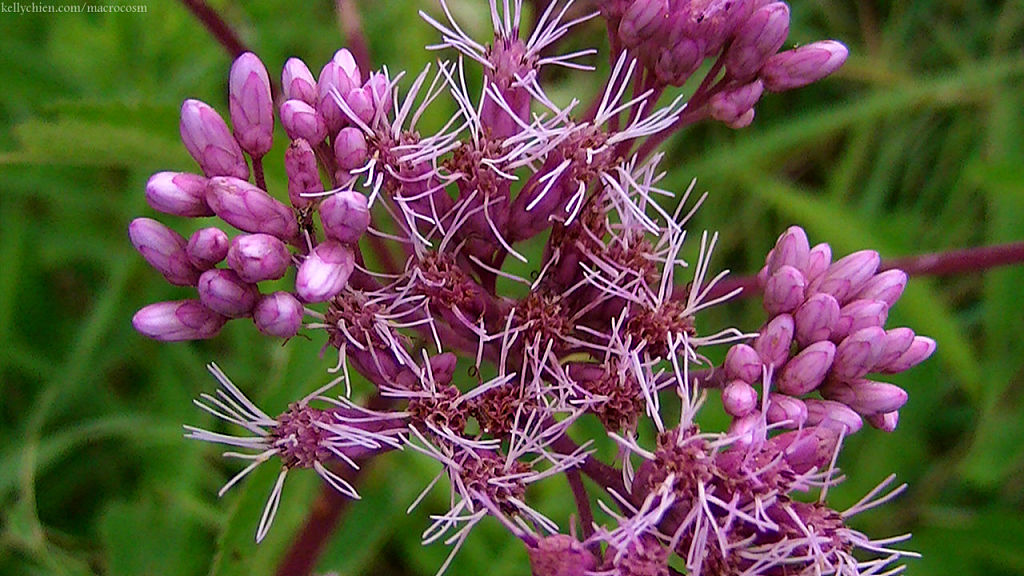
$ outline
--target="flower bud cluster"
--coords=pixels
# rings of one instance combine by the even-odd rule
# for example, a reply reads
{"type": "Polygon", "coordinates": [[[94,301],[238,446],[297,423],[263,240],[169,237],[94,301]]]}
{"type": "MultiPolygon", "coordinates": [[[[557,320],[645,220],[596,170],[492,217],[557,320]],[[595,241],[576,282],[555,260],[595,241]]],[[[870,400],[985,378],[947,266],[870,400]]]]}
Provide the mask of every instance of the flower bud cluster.
{"type": "Polygon", "coordinates": [[[616,33],[614,39],[646,68],[651,83],[666,86],[681,86],[689,81],[706,60],[714,62],[693,101],[705,107],[704,113],[734,129],[750,125],[754,117],[754,106],[764,91],[779,92],[798,88],[822,79],[835,71],[845,62],[848,52],[845,46],[833,40],[819,41],[781,52],[789,32],[790,10],[786,3],[749,0],[619,0],[603,3],[602,10],[616,33]]]}
{"type": "Polygon", "coordinates": [[[888,313],[903,292],[908,276],[898,269],[879,272],[880,255],[867,249],[831,262],[831,249],[826,243],[810,247],[804,230],[793,226],[778,239],[757,279],[764,290],[763,304],[770,317],[751,344],[736,344],[729,349],[724,366],[725,382],[722,393],[724,409],[734,418],[734,431],[744,429],[761,418],[788,428],[823,425],[854,433],[860,429],[865,418],[873,427],[892,432],[898,421],[898,411],[907,401],[907,393],[897,386],[867,378],[872,373],[890,374],[904,371],[927,359],[935,351],[935,342],[904,327],[884,329],[888,313]],[[759,399],[755,385],[760,385],[763,397],[759,399]]]}
{"type": "Polygon", "coordinates": [[[359,83],[360,73],[348,51],[342,50],[326,65],[317,83],[303,62],[293,58],[286,64],[282,81],[287,99],[280,108],[281,123],[292,140],[285,155],[290,206],[269,195],[263,183],[261,158],[272,148],[274,113],[269,79],[263,63],[252,52],[241,55],[232,66],[229,79],[229,104],[234,133],[212,107],[198,100],[186,100],[181,111],[181,136],[186,147],[204,173],[158,172],[147,182],[146,197],[151,207],[163,213],[190,218],[215,217],[242,232],[232,237],[214,225],[198,229],[187,239],[154,219],[138,218],[129,225],[130,239],[147,261],[173,285],[196,287],[197,299],[155,303],[140,310],[132,321],[138,331],[154,339],[167,341],[203,339],[215,336],[229,318],[251,318],[261,333],[287,339],[301,329],[306,304],[327,301],[343,290],[356,267],[355,245],[370,224],[370,213],[366,196],[349,188],[325,193],[313,146],[322,153],[333,149],[341,172],[366,160],[365,142],[351,136],[333,95],[342,93],[365,114],[385,113],[390,104],[387,81],[376,75],[364,86],[359,83]],[[297,269],[292,290],[261,289],[261,284],[283,279],[293,267],[297,269]],[[323,236],[315,232],[313,215],[319,213],[323,236]],[[246,154],[252,159],[255,184],[251,179],[246,154]]]}

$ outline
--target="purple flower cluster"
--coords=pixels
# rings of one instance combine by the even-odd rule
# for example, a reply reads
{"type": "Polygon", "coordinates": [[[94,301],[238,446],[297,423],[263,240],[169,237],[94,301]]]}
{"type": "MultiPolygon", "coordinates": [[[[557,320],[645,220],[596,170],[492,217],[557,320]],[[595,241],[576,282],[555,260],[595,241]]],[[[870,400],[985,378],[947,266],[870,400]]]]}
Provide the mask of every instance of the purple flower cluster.
{"type": "Polygon", "coordinates": [[[133,319],[139,332],[162,341],[212,338],[228,318],[250,317],[263,333],[286,339],[303,329],[337,352],[336,378],[273,419],[254,405],[216,366],[210,365],[222,388],[198,402],[208,412],[247,431],[239,437],[188,426],[189,437],[247,450],[226,455],[250,461],[221,493],[263,462],[278,460],[282,468],[256,533],[260,541],[271,527],[289,470],[310,467],[341,494],[359,496],[341,470],[393,449],[411,449],[438,463],[450,493],[450,510],[432,516],[423,543],[442,541],[455,553],[480,519],[495,516],[527,547],[536,576],[667,574],[677,561],[692,574],[875,573],[903,554],[846,527],[846,517],[886,500],[872,496],[845,513],[830,509],[824,495],[841,478],[834,464],[844,435],[860,428],[860,418],[890,431],[907,396],[900,388],[866,379],[867,374],[903,371],[930,355],[935,343],[904,328],[881,328],[907,279],[900,271],[878,272],[878,254],[860,252],[832,263],[827,244],[811,248],[799,227],[788,230],[770,254],[761,277],[769,320],[754,338],[734,328],[700,334],[695,315],[735,295],[714,295],[724,273],[709,272],[717,235],[701,233],[696,261],[681,257],[690,217],[705,199],[663,190],[655,146],[665,135],[704,118],[739,128],[749,123],[761,93],[798,87],[832,73],[845,60],[846,48],[830,40],[779,53],[789,28],[786,4],[736,0],[689,2],[618,0],[601,6],[611,39],[611,75],[590,106],[554,102],[540,83],[544,65],[590,69],[578,60],[596,51],[549,56],[562,37],[599,14],[571,17],[572,2],[550,2],[528,37],[521,37],[522,2],[490,2],[494,36],[486,45],[467,35],[441,0],[442,19],[423,14],[458,58],[423,70],[403,95],[386,69],[364,75],[347,50],[339,50],[316,77],[294,57],[284,64],[278,117],[286,135],[287,205],[267,192],[260,159],[273,147],[273,105],[266,69],[252,53],[236,59],[229,78],[232,131],[211,107],[191,99],[182,108],[181,136],[204,175],[162,172],[150,178],[146,199],[158,211],[191,218],[216,217],[243,232],[232,237],[218,227],[201,228],[188,239],[147,217],[132,222],[129,236],[147,261],[175,285],[196,287],[198,299],[147,305],[133,319]],[[561,473],[570,479],[583,520],[580,536],[530,505],[528,487],[561,473]],[[721,387],[725,410],[736,419],[729,432],[701,432],[694,421],[708,390],[721,387]],[[615,463],[598,461],[593,438],[578,445],[570,436],[580,418],[596,419],[620,449],[615,463]],[[418,132],[417,121],[442,94],[452,99],[458,112],[433,135],[418,132]],[[697,91],[657,107],[664,90],[685,82],[706,59],[713,63],[697,91]],[[612,497],[603,521],[595,519],[578,473],[587,474],[612,497]],[[351,402],[354,370],[372,384],[383,408],[371,410],[351,402]],[[701,349],[731,343],[724,367],[713,367],[701,349]],[[666,426],[662,404],[680,400],[680,422],[666,426]],[[481,93],[470,93],[466,62],[479,64],[481,93]],[[648,425],[657,431],[657,447],[643,448],[639,430],[648,425]],[[796,495],[818,489],[817,503],[796,495]],[[856,548],[870,552],[871,559],[854,558],[856,548]],[[342,383],[344,397],[326,394],[342,383]]]}

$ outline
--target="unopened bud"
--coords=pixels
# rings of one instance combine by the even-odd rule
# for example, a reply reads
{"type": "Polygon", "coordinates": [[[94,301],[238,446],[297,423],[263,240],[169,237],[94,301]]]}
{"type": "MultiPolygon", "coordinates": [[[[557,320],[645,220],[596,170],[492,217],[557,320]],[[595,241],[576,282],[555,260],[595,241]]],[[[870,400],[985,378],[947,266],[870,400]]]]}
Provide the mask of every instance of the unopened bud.
{"type": "Polygon", "coordinates": [[[833,73],[845,62],[848,55],[847,47],[837,41],[827,40],[804,45],[795,49],[775,54],[769,58],[761,70],[760,76],[764,81],[766,90],[777,92],[799,88],[817,81],[833,73]]]}
{"type": "Polygon", "coordinates": [[[931,338],[920,336],[915,336],[914,340],[907,350],[895,360],[883,365],[876,366],[875,370],[879,372],[888,373],[895,373],[905,371],[922,362],[932,355],[936,348],[936,342],[931,338]]]}
{"type": "Polygon", "coordinates": [[[233,270],[217,269],[212,269],[205,272],[200,276],[197,288],[200,300],[205,307],[226,317],[235,318],[246,316],[252,309],[259,294],[257,289],[254,285],[244,282],[233,270]]]}
{"type": "Polygon", "coordinates": [[[291,143],[285,153],[285,168],[288,179],[288,193],[290,203],[297,208],[305,208],[315,203],[317,199],[305,195],[324,191],[314,151],[308,142],[302,139],[297,139],[291,143]]]}
{"type": "Polygon", "coordinates": [[[883,350],[885,339],[885,331],[880,327],[869,327],[853,333],[837,345],[831,373],[834,378],[840,381],[850,381],[859,378],[872,371],[883,350]]]}
{"type": "Polygon", "coordinates": [[[229,103],[231,118],[237,140],[241,147],[254,158],[261,158],[271,149],[273,134],[273,104],[269,79],[265,66],[255,54],[247,51],[237,58],[232,65],[229,77],[229,103]]]}
{"type": "Polygon", "coordinates": [[[189,260],[197,269],[204,271],[214,267],[227,256],[230,240],[227,234],[218,228],[209,227],[197,230],[189,238],[186,249],[189,260]]]}
{"type": "Polygon", "coordinates": [[[197,162],[206,176],[231,176],[244,180],[249,178],[249,169],[241,149],[222,118],[212,107],[198,100],[190,99],[183,103],[181,111],[180,131],[183,143],[191,155],[197,162]]]}
{"type": "Polygon", "coordinates": [[[298,296],[305,302],[322,302],[332,298],[343,290],[354,268],[354,256],[349,248],[335,241],[327,240],[314,248],[307,256],[298,269],[295,286],[298,296]]]}
{"type": "Polygon", "coordinates": [[[724,367],[727,375],[735,379],[739,379],[748,383],[754,383],[762,377],[762,368],[763,364],[757,351],[749,345],[743,343],[734,345],[728,350],[724,363],[724,367]]]}
{"type": "Polygon", "coordinates": [[[758,395],[757,391],[749,383],[737,379],[726,385],[722,392],[722,401],[725,411],[732,416],[737,417],[743,417],[750,413],[757,407],[758,395]]]}
{"type": "Polygon", "coordinates": [[[266,234],[243,234],[234,238],[228,251],[227,258],[228,265],[235,271],[242,280],[249,283],[257,283],[261,281],[282,278],[291,262],[290,254],[284,243],[276,237],[266,234]]]}
{"type": "Polygon", "coordinates": [[[203,306],[198,300],[181,300],[183,301],[160,302],[149,305],[139,310],[133,317],[132,324],[138,332],[152,339],[163,341],[178,341],[207,339],[216,336],[227,319],[203,306]]]}
{"type": "Polygon", "coordinates": [[[759,79],[729,90],[721,91],[713,95],[708,104],[711,117],[726,124],[731,124],[741,119],[744,114],[751,110],[760,98],[763,92],[763,85],[759,79]]]}
{"type": "Polygon", "coordinates": [[[291,140],[303,139],[314,144],[318,144],[326,138],[327,132],[327,126],[323,119],[313,107],[301,100],[292,99],[284,102],[281,106],[280,111],[281,123],[286,133],[291,140]]]}
{"type": "Polygon", "coordinates": [[[859,379],[849,382],[831,382],[822,389],[822,395],[828,399],[843,403],[862,415],[878,415],[896,411],[906,403],[908,398],[906,391],[892,384],[863,379],[859,379]]]}
{"type": "Polygon", "coordinates": [[[766,263],[768,267],[769,273],[774,273],[783,266],[791,266],[804,273],[808,263],[810,248],[805,231],[800,226],[790,226],[778,239],[774,247],[769,253],[766,263]]]}
{"type": "Polygon", "coordinates": [[[187,242],[181,235],[155,220],[147,218],[135,218],[129,226],[129,234],[131,242],[149,264],[166,278],[172,285],[189,286],[195,285],[199,277],[199,272],[190,261],[186,250],[187,242]]]}
{"type": "Polygon", "coordinates": [[[846,434],[856,433],[863,425],[863,421],[860,415],[842,403],[828,400],[808,399],[804,401],[808,411],[807,426],[824,426],[846,434]]]}
{"type": "Polygon", "coordinates": [[[794,312],[804,301],[806,282],[801,272],[792,266],[786,265],[780,268],[768,278],[764,289],[763,306],[770,315],[794,312]]]}
{"type": "Polygon", "coordinates": [[[830,265],[816,286],[812,283],[809,288],[811,292],[822,292],[832,294],[840,304],[844,304],[855,294],[861,290],[868,280],[873,277],[881,261],[878,253],[872,250],[863,250],[848,255],[830,265]]]}
{"type": "Polygon", "coordinates": [[[770,56],[776,53],[785,41],[789,30],[789,8],[784,2],[774,2],[759,8],[737,29],[734,40],[725,53],[726,69],[730,76],[742,81],[755,77],[770,56]]]}
{"type": "Polygon", "coordinates": [[[332,195],[321,202],[319,210],[325,234],[329,237],[341,242],[350,243],[356,242],[368,228],[370,221],[370,214],[366,196],[353,190],[343,190],[332,195]]]}
{"type": "Polygon", "coordinates": [[[831,294],[819,293],[809,297],[794,313],[796,341],[802,346],[806,346],[814,342],[828,339],[840,316],[840,305],[831,294]]]}
{"type": "Polygon", "coordinates": [[[267,335],[286,339],[294,336],[301,327],[304,309],[302,303],[292,295],[286,292],[275,292],[260,297],[255,306],[252,313],[253,320],[259,331],[267,335]]]}
{"type": "Polygon", "coordinates": [[[788,314],[781,314],[772,319],[762,330],[760,335],[754,340],[753,347],[758,353],[764,364],[780,368],[788,358],[793,337],[794,327],[793,317],[788,314]]]}
{"type": "Polygon", "coordinates": [[[330,133],[336,133],[346,122],[345,116],[336,99],[338,97],[344,98],[351,90],[361,85],[360,72],[351,53],[345,48],[337,51],[332,59],[325,65],[320,74],[317,85],[318,95],[317,108],[326,123],[330,133]]]}
{"type": "Polygon", "coordinates": [[[361,130],[354,127],[342,128],[334,140],[334,151],[336,160],[339,168],[346,170],[353,170],[366,165],[368,154],[366,139],[361,130]]]}
{"type": "Polygon", "coordinates": [[[808,412],[805,403],[797,398],[782,394],[770,394],[768,408],[765,414],[768,422],[774,424],[781,424],[787,428],[798,428],[803,426],[807,419],[808,412]]]}
{"type": "Polygon", "coordinates": [[[880,300],[886,303],[888,307],[892,307],[902,294],[906,285],[908,279],[906,273],[901,270],[896,269],[892,269],[877,274],[868,280],[857,294],[856,297],[862,299],[880,300]]]}
{"type": "Polygon", "coordinates": [[[197,217],[212,216],[213,212],[207,204],[205,198],[205,192],[208,180],[204,177],[196,174],[164,171],[156,173],[148,180],[145,193],[147,201],[151,207],[161,212],[184,217],[197,217]]]}
{"type": "Polygon", "coordinates": [[[831,366],[835,355],[836,347],[832,342],[826,340],[813,343],[802,350],[784,366],[776,380],[776,385],[779,391],[794,396],[802,396],[817,388],[821,383],[831,366]]]}
{"type": "Polygon", "coordinates": [[[284,65],[282,73],[282,95],[285,100],[296,99],[313,106],[317,103],[317,92],[316,81],[306,64],[298,58],[289,58],[284,65]]]}
{"type": "Polygon", "coordinates": [[[834,341],[840,341],[848,335],[864,328],[876,326],[883,326],[888,316],[888,306],[885,302],[878,300],[870,300],[856,299],[843,306],[840,312],[840,317],[834,328],[830,337],[834,341]]]}
{"type": "Polygon", "coordinates": [[[287,241],[294,239],[298,233],[298,225],[292,210],[266,193],[261,189],[243,180],[229,177],[217,177],[211,179],[207,191],[207,202],[220,218],[239,229],[248,232],[270,234],[287,241]]]}

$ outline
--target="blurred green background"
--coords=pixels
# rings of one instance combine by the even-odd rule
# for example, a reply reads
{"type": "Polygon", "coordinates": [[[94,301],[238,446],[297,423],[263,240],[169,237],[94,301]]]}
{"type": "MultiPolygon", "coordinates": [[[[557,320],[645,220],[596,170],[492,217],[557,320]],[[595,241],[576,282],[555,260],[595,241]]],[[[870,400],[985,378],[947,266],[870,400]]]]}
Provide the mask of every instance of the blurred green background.
{"type": "MultiPolygon", "coordinates": [[[[166,0],[138,0],[145,14],[0,14],[0,439],[0,574],[270,574],[316,500],[320,480],[309,470],[289,475],[282,509],[268,539],[258,546],[251,540],[275,471],[266,466],[220,500],[215,492],[238,468],[221,460],[217,448],[184,440],[181,424],[212,425],[189,401],[215,385],[203,364],[215,360],[272,415],[323,383],[334,358],[317,356],[322,340],[269,341],[243,321],[232,322],[215,341],[166,345],[146,340],[131,330],[131,314],[149,302],[187,297],[188,291],[168,286],[132,249],[125,230],[133,216],[156,216],[143,200],[144,183],[154,170],[196,170],[178,140],[177,114],[182,99],[198,96],[226,113],[228,56],[180,4],[166,0]]],[[[1020,2],[869,2],[793,1],[791,44],[836,37],[851,46],[850,60],[836,76],[807,89],[763,98],[752,127],[738,132],[701,125],[667,142],[667,188],[681,191],[694,176],[711,195],[692,227],[721,231],[716,266],[754,274],[777,234],[795,222],[839,255],[867,247],[889,257],[1024,239],[1024,5],[1020,2]]],[[[839,463],[851,479],[832,495],[837,506],[851,503],[893,471],[911,487],[900,499],[857,519],[855,526],[877,537],[913,531],[910,575],[1024,574],[1024,313],[1020,312],[1024,270],[1021,266],[968,275],[915,279],[890,317],[890,325],[908,325],[940,342],[932,360],[894,380],[911,392],[896,434],[867,430],[850,439],[839,463]]],[[[434,574],[448,549],[419,546],[427,512],[444,510],[446,495],[439,489],[411,516],[404,510],[437,469],[414,454],[391,454],[372,464],[361,484],[364,500],[351,507],[318,567],[344,574],[434,574]]],[[[332,2],[213,2],[276,76],[287,56],[301,56],[316,71],[343,42],[332,2]]],[[[428,0],[358,3],[374,64],[414,72],[437,56],[422,49],[438,36],[415,12],[438,7],[428,0]]],[[[482,524],[448,573],[528,574],[524,551],[494,523],[482,524]]],[[[705,326],[755,329],[764,318],[754,302],[737,302],[704,316],[705,326]]],[[[599,89],[598,75],[559,72],[548,79],[549,90],[559,100],[599,89]]],[[[485,2],[452,2],[466,28],[482,40],[489,24],[485,2]]],[[[552,482],[535,495],[562,524],[570,511],[563,484],[552,482]]],[[[268,167],[271,190],[284,191],[281,133],[268,167]]],[[[592,22],[562,49],[583,47],[604,37],[600,22],[592,22]]],[[[452,111],[443,101],[425,122],[435,126],[452,111]]],[[[160,217],[186,235],[196,223],[160,217]]],[[[606,45],[596,61],[605,69],[606,45]]]]}

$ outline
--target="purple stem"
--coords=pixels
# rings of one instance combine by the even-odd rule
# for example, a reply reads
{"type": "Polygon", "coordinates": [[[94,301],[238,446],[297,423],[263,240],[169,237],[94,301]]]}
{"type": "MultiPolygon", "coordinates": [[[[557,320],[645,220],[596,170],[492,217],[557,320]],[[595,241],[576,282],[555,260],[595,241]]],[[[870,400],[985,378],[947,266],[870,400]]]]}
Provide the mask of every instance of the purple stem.
{"type": "Polygon", "coordinates": [[[573,468],[565,471],[566,476],[572,492],[580,517],[584,538],[585,539],[589,538],[593,533],[594,516],[591,508],[588,494],[584,485],[578,469],[573,468]]]}
{"type": "Polygon", "coordinates": [[[225,49],[232,58],[236,57],[249,50],[231,27],[222,19],[220,15],[203,0],[182,0],[182,2],[189,10],[207,29],[210,33],[225,49]]]}
{"type": "MultiPolygon", "coordinates": [[[[880,270],[900,269],[912,276],[941,276],[983,271],[991,268],[1024,263],[1024,242],[1012,243],[917,255],[886,260],[881,263],[880,270]]],[[[742,277],[727,278],[717,284],[707,298],[711,299],[722,296],[738,288],[743,290],[736,298],[752,297],[761,291],[755,276],[740,276],[742,277]]],[[[686,297],[684,286],[677,286],[673,295],[676,299],[686,297]]]]}
{"type": "Polygon", "coordinates": [[[363,76],[363,80],[367,80],[372,64],[366,40],[362,29],[360,16],[354,0],[335,0],[335,5],[341,31],[346,41],[348,49],[352,54],[363,76]]]}

